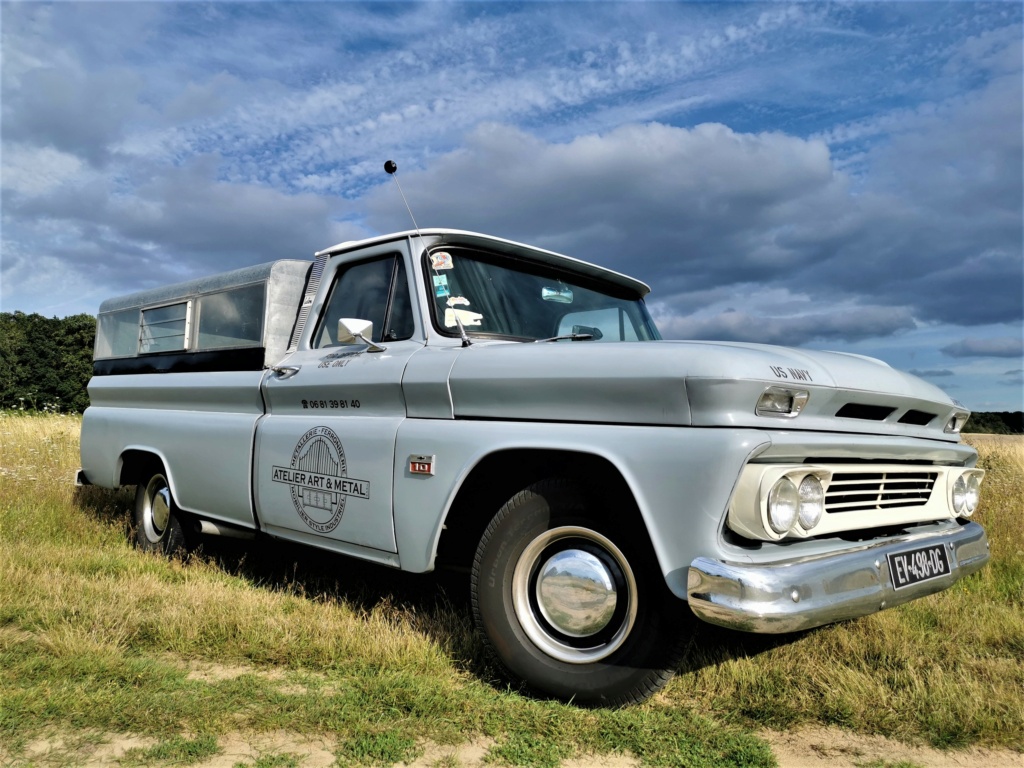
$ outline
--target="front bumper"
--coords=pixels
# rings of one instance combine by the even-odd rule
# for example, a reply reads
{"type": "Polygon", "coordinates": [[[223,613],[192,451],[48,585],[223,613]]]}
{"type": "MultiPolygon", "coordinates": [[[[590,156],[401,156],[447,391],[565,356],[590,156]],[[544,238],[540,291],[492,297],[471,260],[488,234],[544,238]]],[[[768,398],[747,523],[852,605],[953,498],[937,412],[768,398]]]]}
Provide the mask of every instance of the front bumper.
{"type": "Polygon", "coordinates": [[[691,609],[701,620],[734,629],[762,633],[787,633],[870,614],[947,588],[963,577],[979,570],[989,560],[989,545],[982,526],[972,522],[951,530],[904,535],[839,553],[759,564],[729,562],[699,557],[689,566],[687,594],[691,609]],[[951,568],[948,574],[895,590],[886,555],[938,544],[947,548],[951,568]]]}

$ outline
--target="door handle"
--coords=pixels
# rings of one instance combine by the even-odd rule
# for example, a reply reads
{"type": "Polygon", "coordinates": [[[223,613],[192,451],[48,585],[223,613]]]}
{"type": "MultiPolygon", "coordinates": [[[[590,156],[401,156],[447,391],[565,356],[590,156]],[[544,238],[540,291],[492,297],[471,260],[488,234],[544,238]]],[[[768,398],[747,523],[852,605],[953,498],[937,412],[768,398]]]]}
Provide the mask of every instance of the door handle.
{"type": "Polygon", "coordinates": [[[280,380],[284,380],[295,376],[300,370],[302,366],[272,366],[270,369],[277,374],[280,380]]]}

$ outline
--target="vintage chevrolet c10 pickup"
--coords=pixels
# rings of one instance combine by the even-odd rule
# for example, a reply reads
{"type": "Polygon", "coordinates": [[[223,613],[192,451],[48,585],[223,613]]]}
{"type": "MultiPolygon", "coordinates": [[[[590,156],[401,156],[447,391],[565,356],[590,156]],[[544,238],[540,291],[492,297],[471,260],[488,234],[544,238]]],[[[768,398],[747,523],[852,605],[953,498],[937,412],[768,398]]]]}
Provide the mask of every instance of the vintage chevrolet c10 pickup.
{"type": "Polygon", "coordinates": [[[876,360],[855,355],[752,344],[662,341],[643,300],[650,288],[630,277],[556,253],[474,233],[432,228],[339,244],[306,261],[280,261],[109,300],[100,307],[90,400],[82,425],[80,482],[111,488],[136,484],[135,537],[141,548],[173,553],[193,533],[280,537],[415,573],[447,565],[469,568],[472,607],[480,632],[511,677],[537,693],[591,705],[619,705],[648,697],[668,680],[687,635],[686,610],[707,622],[750,632],[784,633],[865,615],[941,590],[982,567],[990,557],[984,530],[972,521],[983,476],[973,449],[958,440],[968,412],[934,386],[876,360]]]}

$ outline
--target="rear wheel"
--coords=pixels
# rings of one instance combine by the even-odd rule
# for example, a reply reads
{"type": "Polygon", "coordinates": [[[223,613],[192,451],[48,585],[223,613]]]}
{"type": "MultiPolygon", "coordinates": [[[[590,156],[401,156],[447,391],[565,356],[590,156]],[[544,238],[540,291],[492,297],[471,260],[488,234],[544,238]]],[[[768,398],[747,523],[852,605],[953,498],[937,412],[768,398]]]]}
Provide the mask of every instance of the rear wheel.
{"type": "Polygon", "coordinates": [[[683,604],[668,591],[644,531],[628,524],[629,514],[613,515],[589,502],[570,481],[546,479],[527,488],[508,501],[494,517],[480,541],[472,569],[473,608],[477,623],[503,667],[537,693],[592,706],[615,706],[644,700],[669,681],[683,640],[678,624],[683,604]]]}
{"type": "Polygon", "coordinates": [[[186,540],[181,521],[181,514],[174,502],[165,474],[162,469],[152,473],[146,481],[137,486],[135,505],[135,542],[143,550],[160,552],[167,555],[181,554],[186,550],[186,540]]]}

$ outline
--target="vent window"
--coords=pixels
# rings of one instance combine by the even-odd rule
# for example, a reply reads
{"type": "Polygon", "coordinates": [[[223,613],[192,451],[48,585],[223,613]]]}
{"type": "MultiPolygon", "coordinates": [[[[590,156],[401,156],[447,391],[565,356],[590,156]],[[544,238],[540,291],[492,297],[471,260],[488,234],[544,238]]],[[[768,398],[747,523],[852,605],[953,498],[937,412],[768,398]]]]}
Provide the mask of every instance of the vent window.
{"type": "Polygon", "coordinates": [[[189,312],[191,301],[142,310],[142,318],[139,353],[152,353],[172,351],[184,351],[187,345],[189,312]]]}

